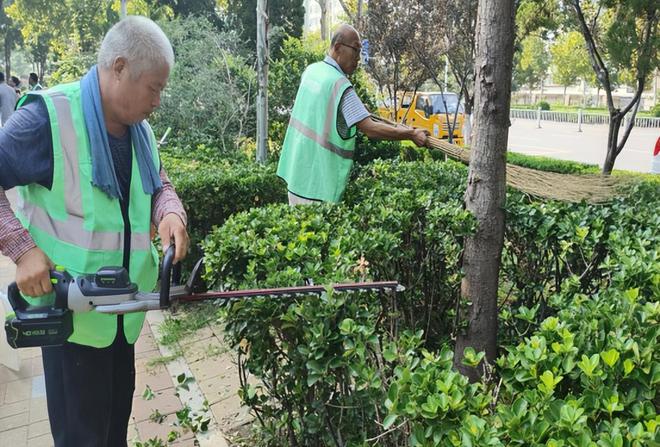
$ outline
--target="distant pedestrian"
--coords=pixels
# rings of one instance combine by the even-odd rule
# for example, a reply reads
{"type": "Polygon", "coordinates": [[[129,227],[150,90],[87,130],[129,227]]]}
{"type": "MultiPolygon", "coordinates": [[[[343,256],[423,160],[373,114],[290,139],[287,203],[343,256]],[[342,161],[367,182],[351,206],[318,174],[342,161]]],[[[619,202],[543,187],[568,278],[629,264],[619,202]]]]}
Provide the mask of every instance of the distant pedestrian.
{"type": "Polygon", "coordinates": [[[39,82],[39,79],[37,74],[33,72],[29,74],[29,78],[28,80],[30,87],[30,91],[42,90],[43,88],[39,82]]]}
{"type": "Polygon", "coordinates": [[[5,76],[3,72],[0,72],[0,119],[3,127],[13,112],[18,98],[15,91],[13,87],[9,86],[5,81],[5,76]]]}
{"type": "Polygon", "coordinates": [[[15,92],[19,98],[21,94],[21,82],[19,78],[15,76],[11,76],[11,77],[8,81],[8,85],[9,85],[14,88],[15,92]]]}

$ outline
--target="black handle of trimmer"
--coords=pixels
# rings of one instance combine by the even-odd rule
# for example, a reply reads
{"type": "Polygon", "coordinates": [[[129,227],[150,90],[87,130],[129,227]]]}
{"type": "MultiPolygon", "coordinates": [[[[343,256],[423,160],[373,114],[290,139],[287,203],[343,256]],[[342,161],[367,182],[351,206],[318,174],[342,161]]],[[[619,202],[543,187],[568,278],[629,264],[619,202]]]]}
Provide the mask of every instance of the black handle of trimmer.
{"type": "MultiPolygon", "coordinates": [[[[55,294],[55,300],[52,307],[56,309],[67,309],[67,304],[68,290],[70,283],[74,281],[72,277],[68,272],[54,270],[56,271],[50,271],[50,277],[55,294]]],[[[31,305],[21,294],[15,281],[8,286],[7,298],[14,311],[19,311],[26,312],[31,305]]]]}
{"type": "Polygon", "coordinates": [[[175,265],[173,264],[175,255],[175,245],[171,244],[168,248],[165,254],[162,262],[161,273],[160,296],[159,295],[160,307],[162,309],[170,307],[170,287],[173,279],[178,283],[180,276],[181,263],[175,265]]]}

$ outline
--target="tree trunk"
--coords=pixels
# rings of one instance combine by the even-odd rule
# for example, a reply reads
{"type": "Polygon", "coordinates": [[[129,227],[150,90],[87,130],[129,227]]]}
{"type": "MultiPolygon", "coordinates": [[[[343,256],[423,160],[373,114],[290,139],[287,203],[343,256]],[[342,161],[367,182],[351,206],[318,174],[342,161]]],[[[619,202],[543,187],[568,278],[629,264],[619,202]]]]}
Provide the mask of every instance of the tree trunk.
{"type": "Polygon", "coordinates": [[[258,163],[265,164],[267,156],[268,132],[268,94],[267,90],[268,84],[268,45],[267,36],[268,18],[266,14],[268,4],[267,0],[257,0],[257,38],[256,42],[257,46],[257,66],[258,88],[256,101],[257,125],[257,149],[256,158],[258,163]]]}
{"type": "Polygon", "coordinates": [[[618,136],[621,123],[623,117],[619,114],[617,109],[616,113],[610,113],[610,122],[608,130],[607,152],[603,167],[602,173],[606,175],[611,174],[618,154],[617,151],[618,136]]]}
{"type": "Polygon", "coordinates": [[[324,41],[328,40],[328,0],[317,0],[321,10],[320,24],[321,38],[324,41]]]}
{"type": "Polygon", "coordinates": [[[457,333],[454,366],[472,380],[478,380],[483,367],[472,368],[462,364],[464,349],[472,346],[476,352],[485,351],[487,361],[492,364],[497,354],[497,330],[498,326],[497,303],[498,281],[501,254],[503,245],[506,165],[513,57],[514,13],[514,0],[480,0],[478,8],[475,69],[476,73],[474,134],[465,201],[466,207],[477,219],[477,229],[474,235],[466,238],[463,259],[464,276],[461,287],[462,300],[472,303],[465,309],[468,315],[461,315],[468,325],[457,333]]]}
{"type": "Polygon", "coordinates": [[[6,30],[4,42],[5,67],[5,80],[9,80],[11,76],[11,39],[9,35],[11,31],[6,30]]]}

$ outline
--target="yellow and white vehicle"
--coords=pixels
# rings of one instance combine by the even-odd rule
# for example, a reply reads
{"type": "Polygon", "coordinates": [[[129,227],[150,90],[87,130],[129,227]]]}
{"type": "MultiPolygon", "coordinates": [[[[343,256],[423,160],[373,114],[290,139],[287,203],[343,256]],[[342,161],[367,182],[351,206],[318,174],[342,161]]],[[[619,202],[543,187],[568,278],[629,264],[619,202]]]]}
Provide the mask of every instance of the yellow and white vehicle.
{"type": "Polygon", "coordinates": [[[457,93],[443,92],[435,92],[410,92],[397,96],[397,104],[398,110],[395,118],[392,108],[385,105],[378,109],[379,115],[393,121],[428,130],[433,137],[449,140],[449,122],[453,129],[453,144],[463,145],[463,133],[464,112],[463,107],[459,102],[457,93]],[[454,123],[454,115],[458,109],[458,112],[454,123]]]}

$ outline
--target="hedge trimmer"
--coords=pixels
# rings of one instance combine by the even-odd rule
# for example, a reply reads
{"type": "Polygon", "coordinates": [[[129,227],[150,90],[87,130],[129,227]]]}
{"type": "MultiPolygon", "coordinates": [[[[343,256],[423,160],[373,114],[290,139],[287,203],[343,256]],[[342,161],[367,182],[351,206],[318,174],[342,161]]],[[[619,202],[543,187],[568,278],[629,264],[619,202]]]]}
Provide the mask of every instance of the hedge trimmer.
{"type": "MultiPolygon", "coordinates": [[[[14,348],[61,345],[70,337],[73,331],[73,313],[94,311],[106,314],[122,315],[128,313],[170,308],[174,303],[213,300],[244,299],[262,297],[279,298],[322,294],[328,287],[321,285],[227,291],[206,291],[201,279],[202,259],[197,262],[187,283],[182,285],[177,285],[180,270],[173,266],[174,246],[170,245],[164,257],[161,270],[160,291],[151,293],[139,292],[136,284],[131,282],[127,270],[122,267],[103,267],[95,273],[74,278],[67,272],[60,269],[50,272],[55,296],[53,305],[32,306],[23,298],[15,282],[9,285],[7,297],[13,311],[6,317],[5,326],[8,343],[14,348]]],[[[394,281],[331,284],[330,288],[337,292],[368,291],[403,291],[404,287],[394,281]]]]}

